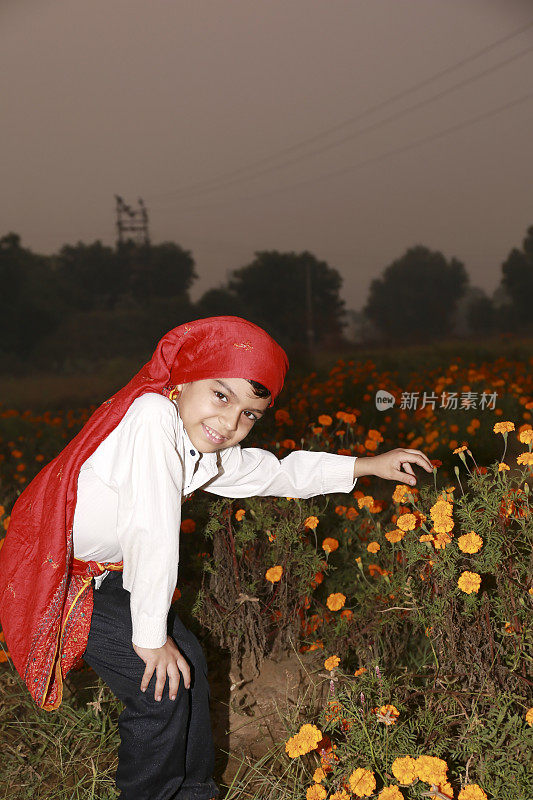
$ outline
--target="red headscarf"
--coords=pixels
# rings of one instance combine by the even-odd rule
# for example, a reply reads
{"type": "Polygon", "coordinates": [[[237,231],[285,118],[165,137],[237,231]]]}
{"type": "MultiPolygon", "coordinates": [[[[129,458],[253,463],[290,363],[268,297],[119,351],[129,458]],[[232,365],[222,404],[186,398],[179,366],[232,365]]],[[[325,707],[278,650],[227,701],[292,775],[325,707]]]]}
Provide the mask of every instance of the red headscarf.
{"type": "Polygon", "coordinates": [[[288,366],[287,356],[280,346],[261,328],[239,317],[212,317],[191,322],[173,329],[161,339],[151,359],[129,383],[98,408],[75,438],[32,481],[15,503],[5,541],[0,554],[0,617],[13,662],[37,704],[48,710],[57,708],[61,703],[63,678],[85,651],[92,610],[91,576],[102,572],[103,566],[89,561],[80,574],[80,562],[73,564],[73,543],[72,530],[79,472],[82,465],[121,420],[134,400],[145,392],[162,392],[166,387],[208,378],[242,378],[259,382],[269,390],[273,400],[280,392],[288,366]]]}

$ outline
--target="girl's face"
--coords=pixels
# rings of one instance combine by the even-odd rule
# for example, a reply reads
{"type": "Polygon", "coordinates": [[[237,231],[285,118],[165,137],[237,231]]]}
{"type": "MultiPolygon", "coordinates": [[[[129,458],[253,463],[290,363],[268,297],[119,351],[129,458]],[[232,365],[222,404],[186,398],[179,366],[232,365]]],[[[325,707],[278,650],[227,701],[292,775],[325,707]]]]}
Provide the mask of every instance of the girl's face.
{"type": "Polygon", "coordinates": [[[177,387],[180,393],[177,399],[178,409],[186,431],[192,443],[200,453],[213,452],[233,446],[245,438],[257,420],[261,418],[270,402],[271,397],[263,398],[257,397],[247,380],[240,378],[224,378],[200,380],[184,384],[177,387]]]}

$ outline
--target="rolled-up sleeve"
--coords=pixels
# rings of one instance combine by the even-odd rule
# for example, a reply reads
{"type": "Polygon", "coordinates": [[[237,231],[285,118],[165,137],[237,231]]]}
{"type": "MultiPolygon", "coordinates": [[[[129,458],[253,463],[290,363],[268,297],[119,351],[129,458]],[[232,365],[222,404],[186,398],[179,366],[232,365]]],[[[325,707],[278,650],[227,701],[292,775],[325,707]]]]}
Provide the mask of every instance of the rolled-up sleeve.
{"type": "Polygon", "coordinates": [[[287,496],[301,498],[309,498],[317,495],[337,492],[344,493],[350,492],[355,487],[354,471],[355,457],[337,455],[332,453],[309,451],[296,451],[279,460],[273,453],[257,448],[243,448],[236,446],[221,452],[221,473],[203,488],[212,493],[234,498],[257,496],[287,496]]]}
{"type": "Polygon", "coordinates": [[[120,426],[105,441],[105,445],[92,462],[93,469],[118,492],[117,535],[123,554],[123,587],[131,593],[132,640],[135,645],[148,648],[159,648],[167,642],[167,617],[177,580],[183,475],[183,466],[176,448],[176,430],[175,413],[165,399],[145,395],[133,403],[120,426]]]}

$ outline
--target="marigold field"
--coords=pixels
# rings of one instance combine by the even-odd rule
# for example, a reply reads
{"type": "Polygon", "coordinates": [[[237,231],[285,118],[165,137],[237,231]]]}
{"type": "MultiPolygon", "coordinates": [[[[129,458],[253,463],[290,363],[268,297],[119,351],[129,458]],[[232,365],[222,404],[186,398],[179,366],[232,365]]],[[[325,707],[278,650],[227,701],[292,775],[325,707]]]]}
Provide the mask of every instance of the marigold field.
{"type": "MultiPolygon", "coordinates": [[[[221,753],[219,776],[227,798],[345,800],[362,797],[396,800],[429,797],[451,800],[527,800],[532,797],[533,703],[531,608],[533,604],[531,481],[533,471],[533,360],[527,346],[490,359],[471,351],[462,355],[418,349],[416,370],[404,352],[337,361],[330,369],[291,380],[272,414],[257,427],[249,444],[270,448],[281,457],[299,448],[370,457],[396,447],[423,449],[435,466],[431,477],[417,470],[417,487],[360,477],[353,492],[304,500],[285,498],[224,500],[199,492],[183,505],[181,574],[175,596],[180,615],[201,634],[210,660],[225,664],[233,685],[226,687],[225,705],[242,720],[255,744],[245,751],[221,753]],[[289,656],[304,678],[283,704],[264,714],[245,702],[247,687],[289,656]],[[396,399],[379,411],[375,399],[378,390],[396,399]],[[224,771],[229,756],[234,769],[224,771]]],[[[114,798],[117,737],[115,722],[120,705],[84,664],[74,672],[67,699],[55,715],[34,709],[1,641],[0,689],[2,693],[0,770],[10,798],[114,798]]],[[[85,423],[95,406],[38,412],[0,407],[0,525],[7,530],[11,506],[21,490],[85,423]]]]}

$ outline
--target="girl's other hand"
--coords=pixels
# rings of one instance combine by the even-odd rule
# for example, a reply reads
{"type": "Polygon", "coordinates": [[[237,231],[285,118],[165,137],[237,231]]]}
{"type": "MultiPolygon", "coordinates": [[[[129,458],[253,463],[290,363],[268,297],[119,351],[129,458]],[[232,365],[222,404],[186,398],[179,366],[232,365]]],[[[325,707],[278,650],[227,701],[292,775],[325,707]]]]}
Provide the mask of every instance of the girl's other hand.
{"type": "Polygon", "coordinates": [[[167,641],[162,647],[153,649],[139,647],[132,643],[133,648],[137,654],[146,664],[140,687],[142,692],[146,691],[154,671],[157,677],[154,692],[155,701],[161,701],[167,675],[169,679],[169,697],[172,701],[176,699],[180,678],[180,672],[183,677],[185,688],[190,689],[190,667],[172,638],[167,636],[167,641]]]}
{"type": "Polygon", "coordinates": [[[424,468],[427,472],[432,473],[433,466],[425,454],[421,450],[398,448],[382,454],[365,459],[365,467],[368,471],[367,474],[372,474],[385,479],[398,481],[412,485],[416,485],[416,478],[411,464],[416,464],[424,468]]]}

